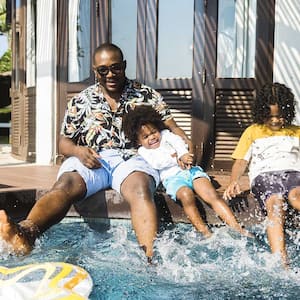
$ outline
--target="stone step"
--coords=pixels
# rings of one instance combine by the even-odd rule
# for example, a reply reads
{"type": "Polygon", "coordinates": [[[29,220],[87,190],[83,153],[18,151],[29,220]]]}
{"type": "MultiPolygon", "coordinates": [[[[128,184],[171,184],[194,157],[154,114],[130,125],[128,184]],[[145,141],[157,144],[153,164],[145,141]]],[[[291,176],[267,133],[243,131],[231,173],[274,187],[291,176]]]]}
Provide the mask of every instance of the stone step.
{"type": "MultiPolygon", "coordinates": [[[[78,203],[71,208],[66,216],[71,217],[82,217],[86,219],[104,218],[121,219],[130,219],[130,211],[129,206],[122,196],[113,190],[107,190],[99,192],[83,201],[78,203]]],[[[28,213],[34,204],[43,194],[47,193],[47,190],[36,190],[32,189],[24,190],[8,187],[0,189],[0,209],[5,209],[12,218],[17,221],[25,218],[28,213]]],[[[235,209],[235,214],[239,221],[246,226],[259,223],[263,220],[264,216],[261,213],[260,209],[250,194],[245,194],[231,202],[231,207],[235,209]]],[[[181,206],[173,201],[170,197],[163,192],[157,192],[155,195],[155,201],[157,208],[158,216],[160,221],[173,223],[182,222],[189,222],[181,206]]],[[[203,218],[208,224],[215,225],[221,225],[222,223],[211,208],[202,201],[198,201],[198,208],[203,218]]]]}
{"type": "MultiPolygon", "coordinates": [[[[130,211],[129,206],[119,193],[111,190],[101,191],[83,201],[78,203],[71,208],[66,216],[70,217],[81,217],[87,220],[97,218],[130,219],[130,211]]],[[[5,209],[11,217],[17,221],[26,217],[31,208],[34,204],[43,194],[47,193],[48,189],[22,189],[3,185],[0,189],[0,209],[5,209]]],[[[261,223],[265,217],[262,213],[258,204],[246,188],[248,183],[247,177],[243,182],[245,192],[228,203],[239,221],[245,226],[261,223]]],[[[167,195],[162,190],[158,190],[155,195],[155,201],[157,208],[159,221],[172,223],[183,222],[189,222],[180,204],[176,203],[167,195]]],[[[223,224],[210,207],[201,200],[197,202],[200,213],[205,221],[209,224],[218,226],[223,224]]],[[[223,176],[221,181],[217,175],[212,177],[213,182],[220,196],[222,195],[228,179],[223,176]]],[[[292,211],[293,224],[300,228],[300,214],[292,211]]]]}

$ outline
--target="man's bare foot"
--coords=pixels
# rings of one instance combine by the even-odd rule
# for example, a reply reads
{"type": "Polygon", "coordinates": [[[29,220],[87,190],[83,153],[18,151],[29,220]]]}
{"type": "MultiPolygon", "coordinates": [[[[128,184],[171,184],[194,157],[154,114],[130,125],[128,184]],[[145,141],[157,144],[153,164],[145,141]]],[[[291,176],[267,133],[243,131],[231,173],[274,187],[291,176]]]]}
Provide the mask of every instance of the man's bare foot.
{"type": "Polygon", "coordinates": [[[4,210],[0,210],[0,238],[2,238],[10,246],[15,254],[23,254],[23,255],[27,254],[31,252],[33,243],[29,241],[31,240],[18,224],[13,223],[9,218],[4,210]]]}
{"type": "Polygon", "coordinates": [[[203,236],[206,238],[210,238],[212,236],[212,232],[209,230],[204,231],[206,232],[202,232],[203,236]]]}
{"type": "Polygon", "coordinates": [[[150,257],[147,257],[147,264],[149,265],[153,265],[153,260],[152,259],[154,258],[150,257]]]}
{"type": "Polygon", "coordinates": [[[247,230],[243,228],[240,230],[240,234],[247,237],[251,238],[255,238],[255,236],[247,230]]]}

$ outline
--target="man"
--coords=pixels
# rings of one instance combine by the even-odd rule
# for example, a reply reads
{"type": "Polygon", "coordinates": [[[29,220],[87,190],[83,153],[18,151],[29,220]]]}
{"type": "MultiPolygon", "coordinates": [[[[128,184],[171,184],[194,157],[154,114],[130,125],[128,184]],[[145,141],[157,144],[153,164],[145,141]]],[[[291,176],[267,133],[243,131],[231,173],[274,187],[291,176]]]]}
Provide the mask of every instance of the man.
{"type": "Polygon", "coordinates": [[[59,171],[57,181],[49,192],[37,201],[25,220],[16,225],[11,222],[4,211],[0,211],[0,236],[10,244],[16,253],[29,253],[32,248],[37,237],[49,228],[63,219],[72,204],[89,196],[100,190],[112,187],[119,192],[130,205],[132,224],[139,243],[144,250],[149,261],[153,254],[153,243],[157,230],[157,222],[156,211],[153,199],[153,193],[159,181],[159,177],[157,171],[151,168],[141,157],[135,156],[121,129],[123,115],[128,109],[140,104],[148,104],[154,107],[161,115],[167,127],[174,133],[179,135],[191,146],[190,142],[182,130],[178,127],[160,94],[148,87],[126,78],[125,72],[126,66],[122,52],[116,45],[107,43],[102,45],[95,50],[93,61],[93,68],[98,82],[84,90],[69,101],[62,128],[59,144],[60,153],[67,157],[59,171]]]}

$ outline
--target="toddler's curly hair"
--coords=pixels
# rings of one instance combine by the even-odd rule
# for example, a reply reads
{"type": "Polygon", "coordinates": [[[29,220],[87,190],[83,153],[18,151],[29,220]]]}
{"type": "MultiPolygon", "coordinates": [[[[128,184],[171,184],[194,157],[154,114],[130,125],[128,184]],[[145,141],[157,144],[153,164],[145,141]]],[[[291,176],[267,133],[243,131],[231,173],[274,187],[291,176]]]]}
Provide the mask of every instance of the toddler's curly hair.
{"type": "Polygon", "coordinates": [[[122,122],[122,129],[126,137],[133,143],[135,147],[138,146],[138,134],[141,128],[145,125],[150,124],[155,127],[160,131],[161,131],[167,128],[162,119],[160,115],[152,106],[148,105],[138,105],[128,111],[128,113],[124,115],[122,122]]]}
{"type": "Polygon", "coordinates": [[[256,98],[253,103],[252,110],[253,121],[259,124],[263,124],[270,115],[270,105],[277,104],[279,108],[282,118],[284,118],[286,124],[289,125],[291,124],[295,116],[295,104],[294,95],[291,90],[291,89],[287,87],[283,84],[277,83],[269,83],[264,85],[258,93],[256,98]]]}

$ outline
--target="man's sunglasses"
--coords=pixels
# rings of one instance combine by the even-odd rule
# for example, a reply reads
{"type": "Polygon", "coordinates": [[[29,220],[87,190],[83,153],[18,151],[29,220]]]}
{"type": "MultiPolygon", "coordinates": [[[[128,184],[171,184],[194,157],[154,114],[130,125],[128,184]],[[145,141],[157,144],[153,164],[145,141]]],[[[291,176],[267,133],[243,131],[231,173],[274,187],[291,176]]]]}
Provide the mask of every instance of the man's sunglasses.
{"type": "Polygon", "coordinates": [[[96,70],[100,76],[106,76],[109,72],[110,71],[114,74],[119,74],[124,71],[126,65],[126,61],[124,59],[124,61],[120,63],[116,63],[109,66],[100,66],[96,68],[96,70]]]}

